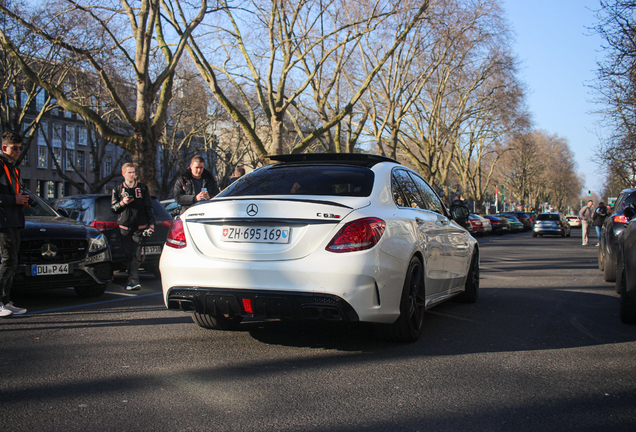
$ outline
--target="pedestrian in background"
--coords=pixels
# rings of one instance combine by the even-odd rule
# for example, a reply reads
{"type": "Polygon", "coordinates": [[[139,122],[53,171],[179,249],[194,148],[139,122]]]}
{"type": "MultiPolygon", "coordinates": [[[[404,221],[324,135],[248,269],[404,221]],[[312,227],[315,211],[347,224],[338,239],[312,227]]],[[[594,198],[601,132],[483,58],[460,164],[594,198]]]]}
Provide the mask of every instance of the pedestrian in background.
{"type": "Polygon", "coordinates": [[[598,240],[596,246],[599,246],[601,237],[601,228],[607,216],[608,212],[607,208],[601,200],[598,205],[594,213],[593,220],[593,225],[595,228],[598,240]]]}
{"type": "Polygon", "coordinates": [[[207,200],[219,193],[217,184],[213,176],[208,170],[204,168],[204,158],[198,155],[192,158],[190,166],[176,181],[173,188],[173,197],[180,206],[180,214],[182,214],[191,206],[197,202],[207,200]]]}
{"type": "Polygon", "coordinates": [[[228,186],[237,180],[244,175],[245,175],[245,168],[242,166],[237,166],[234,171],[234,175],[229,180],[228,186]]]}
{"type": "Polygon", "coordinates": [[[117,221],[126,255],[129,262],[126,290],[130,291],[142,289],[139,281],[138,272],[140,265],[143,260],[143,238],[154,234],[155,220],[149,188],[135,179],[135,166],[131,163],[124,163],[122,167],[123,183],[116,186],[112,192],[111,207],[112,211],[119,215],[117,221]]]}
{"type": "Polygon", "coordinates": [[[588,244],[588,240],[590,228],[592,222],[592,218],[594,213],[593,206],[593,201],[589,200],[586,206],[581,209],[579,213],[579,217],[581,218],[582,234],[582,245],[587,246],[588,244]]]}
{"type": "Polygon", "coordinates": [[[29,196],[20,190],[20,172],[14,164],[20,154],[22,142],[22,137],[14,131],[7,131],[2,134],[2,151],[0,155],[0,201],[0,255],[1,259],[0,270],[0,287],[1,291],[0,306],[0,317],[5,317],[13,315],[20,315],[26,313],[26,309],[16,307],[10,299],[10,295],[13,279],[17,266],[20,243],[20,229],[25,227],[23,207],[29,207],[29,196]]]}

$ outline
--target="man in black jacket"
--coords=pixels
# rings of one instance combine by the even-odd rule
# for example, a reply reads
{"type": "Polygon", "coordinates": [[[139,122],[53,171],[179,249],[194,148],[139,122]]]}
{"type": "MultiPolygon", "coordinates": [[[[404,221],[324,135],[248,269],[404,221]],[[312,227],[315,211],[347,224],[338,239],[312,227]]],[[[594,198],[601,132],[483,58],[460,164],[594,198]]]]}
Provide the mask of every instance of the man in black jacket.
{"type": "Polygon", "coordinates": [[[173,190],[173,196],[176,202],[181,206],[180,211],[181,215],[192,205],[200,201],[208,200],[219,193],[217,184],[212,174],[204,168],[204,159],[197,155],[192,158],[190,166],[176,181],[173,190]]]}
{"type": "Polygon", "coordinates": [[[26,309],[16,307],[10,299],[10,293],[14,274],[17,266],[20,243],[20,229],[25,227],[23,208],[28,206],[29,196],[20,190],[20,172],[13,164],[20,154],[22,139],[18,133],[11,131],[2,133],[2,151],[0,153],[0,256],[2,260],[0,266],[0,289],[1,293],[0,304],[0,317],[25,314],[26,309]]]}
{"type": "Polygon", "coordinates": [[[120,230],[122,241],[129,262],[128,277],[126,291],[138,290],[141,288],[138,277],[138,270],[143,259],[142,255],[143,249],[143,238],[154,233],[155,222],[150,191],[146,185],[135,180],[135,166],[131,163],[124,163],[122,167],[123,183],[116,186],[112,192],[111,207],[113,212],[119,215],[117,220],[120,230]]]}

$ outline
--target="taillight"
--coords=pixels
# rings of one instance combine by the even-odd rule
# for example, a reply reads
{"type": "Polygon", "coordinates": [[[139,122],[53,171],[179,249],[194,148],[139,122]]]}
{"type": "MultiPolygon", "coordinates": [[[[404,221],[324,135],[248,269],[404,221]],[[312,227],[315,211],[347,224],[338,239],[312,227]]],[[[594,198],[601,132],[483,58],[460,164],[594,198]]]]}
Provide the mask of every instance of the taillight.
{"type": "Polygon", "coordinates": [[[178,249],[185,248],[187,245],[186,239],[183,227],[183,223],[180,219],[176,219],[178,220],[173,221],[172,225],[168,233],[166,241],[166,246],[178,249]]]}
{"type": "Polygon", "coordinates": [[[612,217],[614,223],[615,222],[627,224],[629,222],[625,215],[616,215],[612,217]]]}
{"type": "Polygon", "coordinates": [[[382,220],[378,218],[365,218],[347,223],[334,237],[329,243],[326,248],[327,251],[338,253],[358,251],[369,249],[378,243],[386,227],[386,223],[382,220]]]}
{"type": "Polygon", "coordinates": [[[173,223],[173,220],[171,219],[166,220],[162,221],[162,226],[168,227],[168,228],[172,227],[173,223]]]}
{"type": "Polygon", "coordinates": [[[118,228],[119,226],[116,221],[95,221],[91,222],[90,226],[94,227],[99,230],[104,231],[104,230],[118,228]]]}

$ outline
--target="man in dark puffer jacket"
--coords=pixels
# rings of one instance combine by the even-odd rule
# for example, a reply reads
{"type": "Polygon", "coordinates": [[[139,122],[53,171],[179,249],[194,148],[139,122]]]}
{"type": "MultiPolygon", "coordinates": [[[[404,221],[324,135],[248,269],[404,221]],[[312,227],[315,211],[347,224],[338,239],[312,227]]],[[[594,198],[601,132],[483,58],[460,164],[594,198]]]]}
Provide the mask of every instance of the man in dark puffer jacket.
{"type": "Polygon", "coordinates": [[[173,190],[173,196],[176,202],[181,206],[180,211],[181,215],[192,205],[200,201],[208,200],[219,193],[217,184],[212,174],[204,168],[204,159],[197,155],[192,158],[190,166],[176,181],[173,190]]]}

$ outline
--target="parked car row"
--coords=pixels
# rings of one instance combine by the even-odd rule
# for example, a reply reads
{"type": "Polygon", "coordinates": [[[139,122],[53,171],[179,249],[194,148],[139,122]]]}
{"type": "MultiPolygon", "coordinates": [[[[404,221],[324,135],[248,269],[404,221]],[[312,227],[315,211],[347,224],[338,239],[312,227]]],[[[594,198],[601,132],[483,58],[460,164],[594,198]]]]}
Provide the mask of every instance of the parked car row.
{"type": "Polygon", "coordinates": [[[620,310],[620,318],[625,323],[636,324],[636,189],[624,189],[619,195],[614,206],[612,215],[606,218],[601,229],[601,237],[599,242],[598,261],[599,270],[603,271],[605,282],[615,282],[616,292],[621,295],[620,310]]]}
{"type": "MultiPolygon", "coordinates": [[[[30,194],[37,204],[24,210],[25,218],[25,227],[21,232],[21,240],[18,263],[13,282],[15,292],[73,287],[79,297],[97,297],[103,294],[108,282],[112,281],[114,270],[127,270],[127,263],[117,223],[117,215],[112,212],[110,207],[111,195],[82,195],[60,198],[51,204],[34,194],[30,194]]],[[[153,198],[153,209],[156,219],[155,233],[150,237],[145,238],[143,253],[145,260],[141,267],[159,277],[159,258],[173,220],[157,200],[153,198]]]]}
{"type": "Polygon", "coordinates": [[[519,212],[508,212],[494,215],[471,214],[469,220],[472,225],[472,231],[473,235],[479,236],[492,234],[501,235],[508,233],[514,233],[532,230],[533,221],[531,217],[525,213],[519,212]]]}

